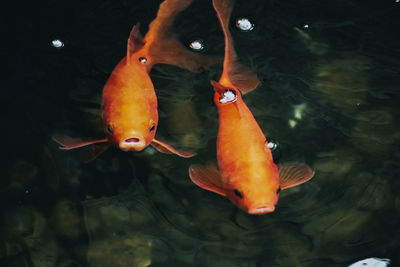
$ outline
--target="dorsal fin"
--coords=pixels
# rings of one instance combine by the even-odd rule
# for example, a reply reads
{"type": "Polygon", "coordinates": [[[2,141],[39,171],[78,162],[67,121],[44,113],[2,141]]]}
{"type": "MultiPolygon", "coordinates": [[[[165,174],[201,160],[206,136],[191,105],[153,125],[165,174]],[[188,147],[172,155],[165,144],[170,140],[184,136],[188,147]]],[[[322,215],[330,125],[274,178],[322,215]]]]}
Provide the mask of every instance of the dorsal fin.
{"type": "Polygon", "coordinates": [[[211,80],[210,83],[213,87],[214,91],[220,94],[223,94],[223,92],[229,89],[230,89],[230,88],[224,85],[223,85],[219,82],[217,82],[213,80],[211,80]]]}
{"type": "Polygon", "coordinates": [[[230,17],[233,7],[232,0],[213,0],[213,5],[216,12],[222,28],[224,34],[225,46],[225,56],[224,60],[223,73],[221,77],[220,81],[222,85],[228,86],[232,85],[240,90],[243,95],[253,90],[258,86],[260,82],[256,75],[251,71],[247,68],[241,65],[238,61],[237,56],[235,51],[231,34],[229,28],[229,23],[230,17]]]}
{"type": "Polygon", "coordinates": [[[127,48],[127,61],[128,65],[130,61],[130,55],[135,52],[141,49],[145,43],[143,38],[141,34],[139,29],[140,27],[140,23],[136,23],[138,24],[134,25],[130,33],[130,35],[128,39],[127,48]]]}

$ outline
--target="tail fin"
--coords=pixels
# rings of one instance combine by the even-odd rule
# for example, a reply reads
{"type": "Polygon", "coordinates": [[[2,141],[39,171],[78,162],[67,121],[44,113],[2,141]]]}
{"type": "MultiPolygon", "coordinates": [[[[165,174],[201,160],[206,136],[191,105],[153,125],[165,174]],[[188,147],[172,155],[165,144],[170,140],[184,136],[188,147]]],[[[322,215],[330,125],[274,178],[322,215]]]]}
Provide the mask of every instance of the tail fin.
{"type": "Polygon", "coordinates": [[[226,86],[230,86],[232,85],[240,90],[244,94],[249,92],[253,90],[258,86],[260,82],[256,75],[250,70],[239,63],[237,57],[234,47],[231,34],[229,30],[229,23],[230,17],[233,7],[232,0],[213,0],[213,5],[216,12],[219,20],[224,34],[225,44],[225,55],[223,69],[223,73],[221,77],[220,83],[226,86]]]}
{"type": "Polygon", "coordinates": [[[192,0],[165,0],[160,6],[156,17],[149,26],[149,32],[144,36],[144,41],[148,47],[148,55],[151,59],[152,64],[161,63],[173,65],[187,69],[193,72],[200,72],[215,64],[222,63],[222,58],[200,55],[190,51],[176,40],[171,38],[170,31],[174,20],[177,14],[189,6],[192,2],[192,0]]]}

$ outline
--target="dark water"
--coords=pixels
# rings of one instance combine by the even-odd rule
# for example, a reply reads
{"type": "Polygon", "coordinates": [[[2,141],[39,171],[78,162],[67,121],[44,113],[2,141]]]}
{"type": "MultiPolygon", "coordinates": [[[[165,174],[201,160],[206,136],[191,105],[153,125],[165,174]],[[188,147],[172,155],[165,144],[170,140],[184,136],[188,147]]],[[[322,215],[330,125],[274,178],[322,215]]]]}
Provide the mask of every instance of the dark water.
{"type": "MultiPolygon", "coordinates": [[[[294,160],[308,162],[316,171],[315,178],[302,186],[283,191],[275,213],[260,216],[251,216],[239,210],[226,199],[196,187],[188,177],[188,165],[215,159],[215,145],[218,123],[209,79],[219,79],[221,65],[198,75],[167,65],[157,65],[151,73],[159,100],[160,126],[157,134],[179,147],[196,150],[199,155],[189,160],[148,150],[138,153],[126,153],[111,148],[90,164],[81,163],[76,152],[60,151],[51,139],[54,133],[65,133],[74,136],[101,136],[100,101],[102,88],[114,67],[126,51],[126,41],[132,26],[140,20],[143,33],[157,11],[160,1],[84,1],[49,1],[17,3],[18,15],[11,18],[10,37],[1,53],[7,68],[2,97],[3,145],[1,191],[0,266],[160,266],[346,266],[360,259],[370,257],[390,258],[393,266],[399,266],[400,224],[399,140],[400,38],[399,34],[400,4],[396,1],[316,1],[236,1],[232,16],[231,27],[236,49],[242,63],[257,73],[262,83],[257,90],[245,96],[245,100],[266,135],[278,142],[278,149],[273,152],[276,162],[294,160]],[[256,26],[251,32],[242,32],[235,28],[234,19],[248,16],[256,26]],[[51,45],[53,39],[61,39],[65,46],[59,50],[51,45]]],[[[187,45],[193,39],[203,39],[205,44],[204,54],[222,55],[224,46],[221,31],[210,1],[196,1],[176,19],[174,34],[187,45]]]]}

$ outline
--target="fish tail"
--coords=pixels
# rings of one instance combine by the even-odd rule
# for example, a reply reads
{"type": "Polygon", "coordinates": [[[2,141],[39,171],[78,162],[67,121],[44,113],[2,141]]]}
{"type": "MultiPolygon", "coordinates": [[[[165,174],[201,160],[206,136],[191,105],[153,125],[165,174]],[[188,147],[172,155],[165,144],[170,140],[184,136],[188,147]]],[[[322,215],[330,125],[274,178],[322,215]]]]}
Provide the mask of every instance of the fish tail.
{"type": "Polygon", "coordinates": [[[222,63],[222,58],[218,57],[199,55],[189,50],[178,41],[171,36],[170,31],[177,14],[188,7],[192,2],[192,0],[165,0],[160,6],[156,17],[149,26],[149,30],[144,39],[145,42],[148,47],[148,54],[152,64],[160,63],[174,65],[195,72],[201,72],[215,64],[222,63]]]}
{"type": "Polygon", "coordinates": [[[232,37],[229,28],[229,23],[231,14],[233,7],[233,0],[213,0],[213,6],[217,14],[217,16],[224,34],[225,46],[225,56],[223,66],[223,73],[221,77],[221,81],[223,85],[228,86],[231,84],[240,90],[244,94],[249,92],[253,90],[258,86],[260,82],[256,75],[251,70],[244,66],[239,63],[236,52],[234,46],[232,37]]]}

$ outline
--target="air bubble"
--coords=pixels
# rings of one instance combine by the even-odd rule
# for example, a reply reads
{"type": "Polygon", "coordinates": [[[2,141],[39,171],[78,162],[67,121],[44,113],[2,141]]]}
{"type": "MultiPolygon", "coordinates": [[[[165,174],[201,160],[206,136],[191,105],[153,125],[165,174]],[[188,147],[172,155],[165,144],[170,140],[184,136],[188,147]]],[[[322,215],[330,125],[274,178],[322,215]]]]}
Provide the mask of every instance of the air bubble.
{"type": "Polygon", "coordinates": [[[62,40],[56,39],[51,42],[52,46],[56,48],[60,48],[64,47],[64,42],[60,41],[62,40]]]}
{"type": "Polygon", "coordinates": [[[277,142],[270,138],[267,138],[267,143],[268,141],[267,147],[272,151],[276,150],[278,146],[277,142]]]}
{"type": "Polygon", "coordinates": [[[297,123],[295,120],[291,119],[289,119],[288,122],[290,127],[292,128],[296,127],[297,123]]]}
{"type": "Polygon", "coordinates": [[[196,51],[200,51],[204,49],[204,45],[202,40],[195,40],[191,42],[189,46],[192,49],[196,51]]]}
{"type": "Polygon", "coordinates": [[[247,18],[238,18],[236,21],[236,27],[243,31],[250,31],[254,29],[254,24],[247,18]]]}
{"type": "Polygon", "coordinates": [[[220,103],[224,104],[229,102],[233,102],[232,103],[236,101],[237,97],[234,91],[230,90],[228,90],[224,92],[222,97],[219,100],[220,103]]]}
{"type": "Polygon", "coordinates": [[[143,57],[140,57],[139,60],[139,62],[143,63],[143,64],[147,62],[147,58],[143,57]]]}
{"type": "Polygon", "coordinates": [[[275,143],[269,142],[271,143],[267,143],[269,144],[267,145],[269,149],[270,147],[271,152],[272,151],[276,150],[277,146],[277,144],[275,143]]]}

